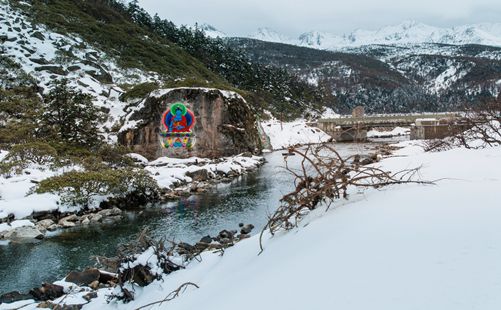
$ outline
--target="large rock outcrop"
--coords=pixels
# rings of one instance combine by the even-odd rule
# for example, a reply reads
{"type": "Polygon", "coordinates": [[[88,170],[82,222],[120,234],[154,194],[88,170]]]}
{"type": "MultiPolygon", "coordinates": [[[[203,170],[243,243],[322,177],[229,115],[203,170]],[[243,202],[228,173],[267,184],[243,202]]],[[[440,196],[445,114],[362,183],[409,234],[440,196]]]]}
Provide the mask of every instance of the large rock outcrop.
{"type": "Polygon", "coordinates": [[[175,88],[157,90],[153,92],[136,106],[132,107],[118,136],[119,143],[132,148],[136,152],[150,159],[154,159],[163,156],[184,158],[191,156],[206,157],[210,158],[233,155],[245,152],[261,152],[261,145],[256,118],[246,101],[237,93],[218,89],[198,88],[175,88]],[[166,148],[162,146],[163,138],[160,133],[165,129],[162,123],[162,116],[171,104],[179,101],[182,102],[194,113],[196,120],[195,126],[192,130],[194,134],[192,148],[166,148]]]}

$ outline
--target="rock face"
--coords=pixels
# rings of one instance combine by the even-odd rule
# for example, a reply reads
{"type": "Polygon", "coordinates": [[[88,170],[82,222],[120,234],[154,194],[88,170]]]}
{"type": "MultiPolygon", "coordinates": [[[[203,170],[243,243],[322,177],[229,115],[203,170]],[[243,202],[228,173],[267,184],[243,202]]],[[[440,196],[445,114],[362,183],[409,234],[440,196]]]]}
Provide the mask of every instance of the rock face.
{"type": "Polygon", "coordinates": [[[136,152],[150,159],[154,159],[163,156],[184,158],[190,156],[207,157],[211,158],[234,155],[245,152],[257,153],[261,151],[261,144],[257,128],[257,122],[254,114],[243,98],[236,93],[217,89],[197,88],[174,88],[154,91],[127,115],[125,123],[119,133],[118,139],[120,143],[131,148],[136,152]],[[193,130],[194,136],[192,149],[182,148],[163,148],[160,133],[165,129],[162,123],[162,116],[171,104],[176,102],[182,102],[194,113],[196,120],[193,130]]]}

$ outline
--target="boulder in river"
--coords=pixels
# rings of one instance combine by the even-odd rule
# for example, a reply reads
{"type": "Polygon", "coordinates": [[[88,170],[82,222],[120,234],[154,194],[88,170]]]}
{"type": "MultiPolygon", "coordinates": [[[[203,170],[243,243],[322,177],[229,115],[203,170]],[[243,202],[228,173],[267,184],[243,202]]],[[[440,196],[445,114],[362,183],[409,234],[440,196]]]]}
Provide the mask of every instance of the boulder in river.
{"type": "Polygon", "coordinates": [[[73,214],[72,215],[65,217],[59,220],[58,224],[62,226],[64,228],[68,228],[76,226],[76,223],[79,219],[77,215],[73,214]]]}
{"type": "Polygon", "coordinates": [[[194,171],[190,171],[186,172],[186,176],[190,177],[195,181],[207,181],[209,178],[209,173],[207,169],[202,168],[194,171]]]}
{"type": "Polygon", "coordinates": [[[44,232],[48,230],[48,228],[55,224],[53,220],[49,219],[45,219],[36,223],[36,228],[40,230],[42,232],[44,232]]]}
{"type": "Polygon", "coordinates": [[[103,217],[117,216],[121,215],[122,211],[122,210],[116,207],[114,207],[110,209],[105,209],[98,212],[97,214],[102,216],[103,217]]]}
{"type": "Polygon", "coordinates": [[[35,227],[33,226],[22,226],[11,230],[4,234],[4,238],[9,240],[14,241],[20,242],[33,240],[36,239],[43,239],[44,236],[42,232],[35,227]]]}
{"type": "MultiPolygon", "coordinates": [[[[152,92],[136,106],[132,107],[130,112],[126,117],[125,123],[120,130],[117,140],[123,145],[132,148],[134,152],[142,155],[151,160],[163,156],[182,158],[192,156],[215,158],[234,155],[246,152],[256,153],[261,151],[261,144],[256,117],[247,102],[238,94],[234,92],[207,88],[175,88],[173,89],[163,89],[152,92]],[[189,134],[191,138],[189,146],[165,147],[164,136],[169,134],[163,121],[168,110],[175,102],[180,102],[192,112],[195,119],[194,125],[189,134]]],[[[183,136],[187,133],[181,132],[179,136],[183,136]]]]}
{"type": "Polygon", "coordinates": [[[200,239],[200,242],[205,243],[211,243],[212,241],[212,237],[209,235],[205,236],[200,239]]]}

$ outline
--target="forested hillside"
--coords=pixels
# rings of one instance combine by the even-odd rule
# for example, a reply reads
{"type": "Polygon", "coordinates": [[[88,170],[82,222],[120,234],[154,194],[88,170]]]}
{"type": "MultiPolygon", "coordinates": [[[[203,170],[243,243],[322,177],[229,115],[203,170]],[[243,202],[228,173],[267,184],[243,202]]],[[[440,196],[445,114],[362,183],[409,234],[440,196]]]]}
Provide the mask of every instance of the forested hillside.
{"type": "Polygon", "coordinates": [[[481,45],[455,45],[433,44],[396,46],[388,45],[375,45],[349,49],[342,52],[329,51],[278,43],[267,42],[244,38],[227,38],[229,44],[242,48],[253,61],[288,69],[292,73],[300,76],[311,84],[330,91],[337,99],[337,110],[348,114],[354,106],[360,105],[365,106],[366,111],[377,113],[436,111],[456,110],[498,97],[501,91],[501,48],[481,45]]]}

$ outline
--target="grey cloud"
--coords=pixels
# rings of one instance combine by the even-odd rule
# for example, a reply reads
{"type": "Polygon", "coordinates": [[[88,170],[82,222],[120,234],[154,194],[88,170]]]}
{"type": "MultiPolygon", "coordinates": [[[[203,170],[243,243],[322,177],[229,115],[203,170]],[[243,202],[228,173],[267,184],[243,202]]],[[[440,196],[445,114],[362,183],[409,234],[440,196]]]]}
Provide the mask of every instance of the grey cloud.
{"type": "Polygon", "coordinates": [[[201,1],[191,0],[164,1],[152,0],[139,0],[140,5],[151,13],[158,13],[161,17],[166,18],[179,25],[183,24],[192,25],[197,22],[211,24],[222,31],[231,35],[246,35],[253,32],[259,27],[269,27],[281,33],[294,37],[303,32],[314,30],[342,33],[350,32],[358,28],[367,29],[376,29],[387,25],[399,23],[405,20],[414,20],[436,26],[453,26],[466,23],[491,22],[500,22],[501,7],[498,0],[426,0],[412,1],[380,0],[376,1],[366,0],[335,1],[319,0],[300,0],[296,1],[286,0],[250,0],[246,1],[226,0],[201,1]]]}

